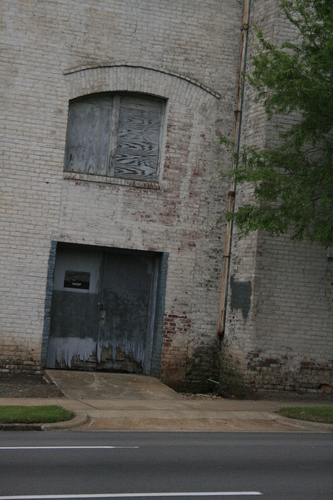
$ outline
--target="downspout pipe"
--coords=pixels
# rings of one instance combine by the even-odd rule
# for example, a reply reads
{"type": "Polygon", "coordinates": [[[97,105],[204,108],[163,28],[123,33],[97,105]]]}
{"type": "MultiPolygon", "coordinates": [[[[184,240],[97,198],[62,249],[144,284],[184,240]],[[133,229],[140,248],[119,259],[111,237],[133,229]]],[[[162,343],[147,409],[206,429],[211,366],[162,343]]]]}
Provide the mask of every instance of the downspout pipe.
{"type": "MultiPolygon", "coordinates": [[[[236,158],[240,150],[241,128],[244,96],[245,82],[245,72],[246,68],[249,28],[251,0],[244,0],[243,20],[241,29],[242,33],[240,59],[237,95],[237,103],[235,113],[235,120],[234,141],[232,165],[231,170],[235,170],[238,166],[238,161],[236,158]]],[[[228,287],[232,239],[233,227],[233,222],[228,220],[226,231],[225,248],[223,262],[222,282],[218,326],[218,334],[223,338],[225,330],[225,323],[228,287]]],[[[228,213],[234,212],[236,185],[234,179],[230,185],[228,207],[228,213]]]]}

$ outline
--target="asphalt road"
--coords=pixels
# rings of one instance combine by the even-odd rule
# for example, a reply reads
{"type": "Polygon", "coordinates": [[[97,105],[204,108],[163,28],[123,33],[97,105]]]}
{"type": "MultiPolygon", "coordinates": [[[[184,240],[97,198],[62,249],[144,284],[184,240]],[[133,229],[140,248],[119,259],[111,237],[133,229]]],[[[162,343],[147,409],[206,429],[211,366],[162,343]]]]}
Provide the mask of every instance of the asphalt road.
{"type": "Polygon", "coordinates": [[[333,434],[277,433],[226,433],[88,432],[6,432],[0,433],[0,500],[23,497],[32,499],[39,498],[170,498],[176,499],[191,498],[256,498],[297,499],[333,499],[333,434]]]}

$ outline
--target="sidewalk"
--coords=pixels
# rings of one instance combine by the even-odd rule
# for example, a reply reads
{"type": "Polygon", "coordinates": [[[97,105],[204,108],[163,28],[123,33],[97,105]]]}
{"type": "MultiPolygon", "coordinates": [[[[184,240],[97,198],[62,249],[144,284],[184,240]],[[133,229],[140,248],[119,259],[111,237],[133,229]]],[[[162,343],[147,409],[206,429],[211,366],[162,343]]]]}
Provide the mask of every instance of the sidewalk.
{"type": "Polygon", "coordinates": [[[304,403],[267,401],[231,400],[220,399],[212,400],[187,400],[154,378],[150,377],[126,374],[97,374],[84,372],[46,371],[47,376],[65,393],[65,398],[50,398],[46,400],[39,398],[0,398],[0,405],[59,405],[78,414],[76,421],[81,427],[76,427],[74,421],[44,426],[45,430],[57,428],[68,428],[91,431],[114,430],[138,431],[229,431],[263,432],[333,432],[333,426],[293,420],[280,417],[275,411],[284,406],[323,406],[323,403],[304,403]]]}

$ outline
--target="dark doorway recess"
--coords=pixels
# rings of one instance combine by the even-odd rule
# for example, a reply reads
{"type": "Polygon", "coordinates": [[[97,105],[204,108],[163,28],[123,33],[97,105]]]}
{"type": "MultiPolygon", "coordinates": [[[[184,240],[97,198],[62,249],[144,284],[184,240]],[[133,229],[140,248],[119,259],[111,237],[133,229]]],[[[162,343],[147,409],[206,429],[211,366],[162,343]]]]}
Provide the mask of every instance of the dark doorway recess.
{"type": "Polygon", "coordinates": [[[47,368],[55,368],[96,371],[101,370],[151,374],[156,371],[156,361],[160,356],[161,337],[160,318],[164,304],[165,274],[165,264],[163,267],[163,254],[157,253],[64,244],[58,244],[56,257],[50,319],[50,330],[48,346],[47,368]]]}

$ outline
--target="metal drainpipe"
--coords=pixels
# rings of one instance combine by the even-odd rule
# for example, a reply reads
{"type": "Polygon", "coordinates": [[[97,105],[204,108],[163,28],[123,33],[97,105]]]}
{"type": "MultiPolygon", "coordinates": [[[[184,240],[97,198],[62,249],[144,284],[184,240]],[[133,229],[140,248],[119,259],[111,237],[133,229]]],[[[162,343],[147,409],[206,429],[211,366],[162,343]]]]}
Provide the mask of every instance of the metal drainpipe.
{"type": "MultiPolygon", "coordinates": [[[[242,113],[244,94],[245,80],[244,76],[246,68],[247,49],[248,41],[249,24],[251,0],[244,0],[244,4],[240,61],[237,97],[237,104],[235,114],[235,121],[234,142],[232,166],[232,170],[236,169],[238,165],[233,156],[239,154],[241,131],[242,113]]],[[[231,246],[233,227],[232,221],[228,221],[227,224],[223,268],[221,294],[219,313],[218,334],[223,337],[225,329],[226,305],[231,251],[231,246]]],[[[234,211],[235,197],[235,192],[236,186],[233,180],[230,186],[228,208],[229,213],[234,211]]]]}

